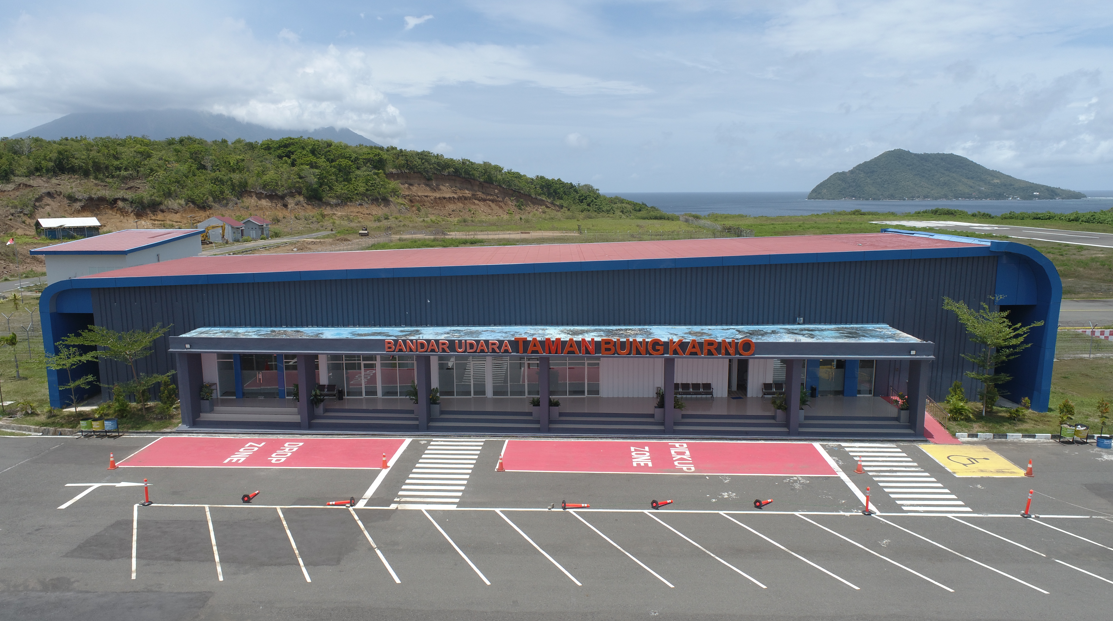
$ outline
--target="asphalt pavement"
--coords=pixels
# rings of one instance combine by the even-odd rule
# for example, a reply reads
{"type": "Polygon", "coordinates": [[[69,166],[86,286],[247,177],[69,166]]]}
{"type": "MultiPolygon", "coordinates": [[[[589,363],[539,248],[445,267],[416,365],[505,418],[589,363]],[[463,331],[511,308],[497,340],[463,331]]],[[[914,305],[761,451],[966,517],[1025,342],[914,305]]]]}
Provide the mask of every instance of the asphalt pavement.
{"type": "MultiPolygon", "coordinates": [[[[116,438],[0,437],[0,619],[454,619],[994,619],[1101,618],[1113,577],[1113,451],[1037,440],[981,443],[1020,469],[1034,459],[1035,477],[963,477],[972,445],[957,445],[938,460],[913,443],[822,443],[816,449],[836,470],[818,476],[591,473],[496,471],[504,439],[453,445],[453,438],[413,438],[386,469],[106,467],[110,450],[122,464],[154,440],[153,436],[116,438]],[[402,502],[417,476],[427,477],[424,494],[446,476],[452,508],[402,502]],[[324,506],[327,501],[367,497],[358,508],[324,506]],[[1035,490],[1030,520],[1020,517],[1030,489],[1035,490]],[[861,514],[866,486],[876,515],[861,514]],[[935,495],[902,492],[908,485],[936,489],[935,495]],[[151,507],[142,505],[144,477],[150,480],[151,507]],[[675,501],[659,510],[650,509],[650,499],[675,501]],[[866,473],[855,474],[856,460],[865,454],[866,473]],[[591,507],[561,511],[561,500],[591,507]],[[248,505],[240,497],[259,489],[261,493],[248,505]],[[910,495],[954,500],[909,500],[910,495]],[[754,499],[774,501],[755,510],[754,499]]],[[[630,442],[635,459],[642,442],[630,442]]]]}
{"type": "Polygon", "coordinates": [[[1113,248],[1113,234],[1092,232],[992,224],[971,223],[954,221],[915,221],[894,220],[890,221],[877,221],[872,223],[901,227],[930,228],[969,233],[984,233],[1021,239],[1105,248],[1113,248]]]}

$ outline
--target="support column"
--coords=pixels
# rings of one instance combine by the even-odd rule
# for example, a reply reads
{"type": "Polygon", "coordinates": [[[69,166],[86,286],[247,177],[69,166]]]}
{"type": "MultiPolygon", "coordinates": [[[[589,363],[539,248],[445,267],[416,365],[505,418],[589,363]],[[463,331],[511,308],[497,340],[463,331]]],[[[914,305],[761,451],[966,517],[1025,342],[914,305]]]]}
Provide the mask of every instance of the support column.
{"type": "Polygon", "coordinates": [[[277,364],[277,376],[276,374],[278,395],[281,400],[286,398],[285,374],[284,357],[281,353],[276,356],[277,364]]]}
{"type": "Polygon", "coordinates": [[[430,377],[431,373],[430,356],[420,356],[415,356],[415,364],[417,391],[417,403],[415,409],[418,419],[419,431],[427,431],[430,413],[429,402],[429,394],[431,382],[430,377]]]}
{"type": "Polygon", "coordinates": [[[540,412],[540,431],[544,433],[549,431],[549,412],[550,384],[550,359],[544,356],[539,358],[538,380],[539,388],[540,412]]]}
{"type": "Polygon", "coordinates": [[[844,376],[843,397],[857,397],[858,383],[858,376],[860,368],[859,360],[845,360],[844,367],[844,376]]]}
{"type": "Polygon", "coordinates": [[[663,385],[664,393],[664,432],[671,435],[674,431],[675,411],[673,406],[675,394],[675,378],[676,358],[668,357],[664,359],[663,385]]]}
{"type": "Polygon", "coordinates": [[[316,387],[316,378],[314,372],[314,356],[310,355],[299,354],[297,356],[299,397],[298,402],[298,411],[301,429],[309,429],[311,409],[310,396],[312,392],[316,387]]]}
{"type": "Polygon", "coordinates": [[[193,354],[177,353],[176,358],[176,364],[182,424],[188,427],[193,426],[200,412],[200,388],[203,382],[203,372],[200,354],[193,354]]]}
{"type": "Polygon", "coordinates": [[[800,389],[802,381],[802,372],[804,361],[799,359],[790,359],[785,361],[786,370],[785,385],[785,395],[788,406],[788,426],[790,435],[798,435],[800,420],[800,389]]]}
{"type": "Polygon", "coordinates": [[[235,389],[235,399],[244,399],[243,387],[242,368],[241,358],[240,354],[233,354],[234,375],[235,389]]]}
{"type": "Polygon", "coordinates": [[[930,373],[930,361],[924,360],[912,360],[909,365],[908,392],[909,412],[913,429],[917,436],[923,437],[925,430],[926,404],[926,394],[930,373]]]}

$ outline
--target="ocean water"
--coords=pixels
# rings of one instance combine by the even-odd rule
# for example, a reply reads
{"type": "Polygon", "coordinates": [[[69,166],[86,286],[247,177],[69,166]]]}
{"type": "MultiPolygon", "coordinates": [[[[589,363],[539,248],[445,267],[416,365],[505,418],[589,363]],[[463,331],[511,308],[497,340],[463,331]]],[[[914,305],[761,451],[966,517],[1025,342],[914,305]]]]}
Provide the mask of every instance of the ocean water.
{"type": "Polygon", "coordinates": [[[711,213],[742,214],[753,216],[797,216],[858,209],[868,212],[888,212],[903,214],[939,207],[963,209],[969,212],[980,211],[996,215],[1012,211],[1021,212],[1049,212],[1097,211],[1113,209],[1113,190],[1101,191],[1083,191],[1089,198],[1077,200],[1013,201],[855,201],[851,200],[837,201],[807,200],[807,192],[735,192],[727,193],[705,192],[643,193],[633,192],[612,194],[656,207],[668,213],[689,213],[703,215],[711,213]]]}

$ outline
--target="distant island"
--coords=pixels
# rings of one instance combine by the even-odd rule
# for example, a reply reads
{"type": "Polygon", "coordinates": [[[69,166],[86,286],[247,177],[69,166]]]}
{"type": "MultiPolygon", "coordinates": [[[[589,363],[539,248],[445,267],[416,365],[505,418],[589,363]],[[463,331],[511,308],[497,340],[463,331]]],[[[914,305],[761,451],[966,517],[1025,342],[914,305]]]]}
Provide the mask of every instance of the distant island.
{"type": "Polygon", "coordinates": [[[1032,200],[1083,199],[1086,195],[1073,191],[1024,181],[984,167],[964,157],[948,153],[917,154],[901,149],[888,151],[845,172],[835,173],[812,189],[808,196],[808,200],[1032,200]]]}

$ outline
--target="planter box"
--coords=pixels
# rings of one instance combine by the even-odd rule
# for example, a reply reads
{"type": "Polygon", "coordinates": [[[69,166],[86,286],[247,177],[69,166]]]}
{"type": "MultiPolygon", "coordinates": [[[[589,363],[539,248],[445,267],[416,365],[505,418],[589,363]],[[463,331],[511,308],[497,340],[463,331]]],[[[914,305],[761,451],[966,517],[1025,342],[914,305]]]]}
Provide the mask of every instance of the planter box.
{"type": "Polygon", "coordinates": [[[549,406],[549,416],[550,420],[555,420],[559,419],[559,406],[549,406]]]}
{"type": "Polygon", "coordinates": [[[783,410],[775,410],[775,422],[782,423],[787,423],[787,412],[783,410]]]}
{"type": "Polygon", "coordinates": [[[663,422],[664,418],[664,408],[654,408],[654,422],[663,422]]]}
{"type": "Polygon", "coordinates": [[[200,413],[211,413],[213,410],[212,400],[202,399],[200,402],[200,413]]]}
{"type": "Polygon", "coordinates": [[[437,404],[430,404],[430,417],[440,417],[440,403],[437,404]]]}
{"type": "Polygon", "coordinates": [[[313,416],[322,416],[325,410],[324,403],[322,403],[317,405],[313,405],[313,416]]]}
{"type": "Polygon", "coordinates": [[[909,423],[909,409],[904,409],[899,411],[898,419],[902,423],[909,423]]]}
{"type": "Polygon", "coordinates": [[[540,420],[541,416],[540,412],[541,408],[540,406],[531,406],[532,414],[533,419],[540,420]]]}

